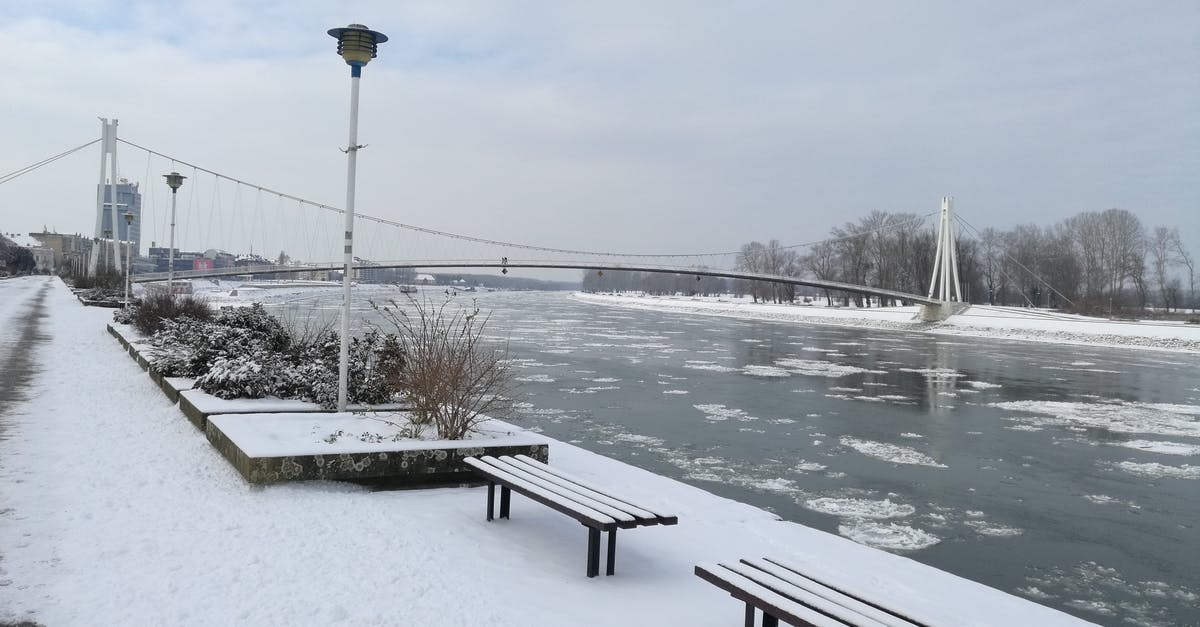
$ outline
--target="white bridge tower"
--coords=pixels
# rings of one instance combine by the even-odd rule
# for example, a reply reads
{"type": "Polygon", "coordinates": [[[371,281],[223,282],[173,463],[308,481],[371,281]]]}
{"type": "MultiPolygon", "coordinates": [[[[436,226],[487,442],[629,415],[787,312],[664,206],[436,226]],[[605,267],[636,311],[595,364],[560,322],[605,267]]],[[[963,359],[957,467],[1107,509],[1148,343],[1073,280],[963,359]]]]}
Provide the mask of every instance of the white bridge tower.
{"type": "MultiPolygon", "coordinates": [[[[120,251],[120,243],[118,219],[117,188],[117,132],[118,120],[114,119],[110,121],[105,118],[100,118],[102,125],[101,158],[97,196],[95,227],[92,251],[89,262],[88,276],[96,276],[100,253],[101,240],[110,240],[113,248],[110,263],[120,271],[123,267],[120,251]],[[105,203],[106,167],[111,160],[111,174],[109,188],[110,203],[105,203]],[[104,224],[104,206],[111,205],[109,225],[104,224]],[[106,230],[110,236],[106,238],[106,230]]],[[[127,235],[127,239],[133,239],[127,235]]]]}
{"type": "Polygon", "coordinates": [[[941,206],[940,227],[932,277],[928,295],[931,299],[935,297],[943,301],[962,302],[961,290],[959,276],[956,244],[953,229],[953,197],[942,197],[941,206]]]}

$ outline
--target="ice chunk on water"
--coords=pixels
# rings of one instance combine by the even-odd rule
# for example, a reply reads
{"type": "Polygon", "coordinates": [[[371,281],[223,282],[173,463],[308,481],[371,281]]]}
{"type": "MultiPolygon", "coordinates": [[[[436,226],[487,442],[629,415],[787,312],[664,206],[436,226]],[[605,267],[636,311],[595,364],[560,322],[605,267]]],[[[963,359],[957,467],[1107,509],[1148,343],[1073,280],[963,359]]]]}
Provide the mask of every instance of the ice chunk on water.
{"type": "Polygon", "coordinates": [[[893,444],[859,439],[842,435],[840,439],[841,444],[849,447],[865,455],[889,462],[901,464],[920,465],[938,468],[947,468],[947,466],[938,462],[932,458],[911,448],[893,444]]]}
{"type": "Polygon", "coordinates": [[[1131,441],[1115,443],[1117,445],[1144,451],[1166,454],[1187,456],[1191,456],[1200,454],[1200,445],[1166,441],[1132,440],[1131,441]]]}
{"type": "Polygon", "coordinates": [[[1157,463],[1139,463],[1131,461],[1107,463],[1105,465],[1136,475],[1151,478],[1200,479],[1200,466],[1185,465],[1179,466],[1174,466],[1157,463]]]}
{"type": "Polygon", "coordinates": [[[913,527],[896,523],[881,523],[864,520],[854,520],[839,525],[838,530],[840,534],[862,544],[879,548],[900,551],[920,550],[936,544],[941,541],[937,536],[913,527]]]}
{"type": "Polygon", "coordinates": [[[844,518],[869,519],[877,519],[900,518],[912,515],[916,511],[912,505],[894,503],[889,499],[879,500],[852,498],[821,497],[804,501],[803,504],[806,508],[823,513],[844,518]]]}

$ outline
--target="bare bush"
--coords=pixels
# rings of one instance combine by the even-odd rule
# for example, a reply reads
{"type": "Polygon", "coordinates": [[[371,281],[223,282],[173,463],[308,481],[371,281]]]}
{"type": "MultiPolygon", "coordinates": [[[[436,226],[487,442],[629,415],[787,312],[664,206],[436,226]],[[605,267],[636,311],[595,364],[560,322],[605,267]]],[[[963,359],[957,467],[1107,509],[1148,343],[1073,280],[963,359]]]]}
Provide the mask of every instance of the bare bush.
{"type": "Polygon", "coordinates": [[[406,360],[392,381],[411,405],[416,423],[433,423],[440,439],[462,439],[490,416],[507,415],[511,407],[512,375],[505,346],[483,340],[482,335],[491,315],[482,315],[474,302],[470,309],[451,307],[454,295],[449,295],[439,304],[409,296],[408,308],[391,299],[383,306],[372,301],[371,305],[386,322],[395,328],[406,360]]]}

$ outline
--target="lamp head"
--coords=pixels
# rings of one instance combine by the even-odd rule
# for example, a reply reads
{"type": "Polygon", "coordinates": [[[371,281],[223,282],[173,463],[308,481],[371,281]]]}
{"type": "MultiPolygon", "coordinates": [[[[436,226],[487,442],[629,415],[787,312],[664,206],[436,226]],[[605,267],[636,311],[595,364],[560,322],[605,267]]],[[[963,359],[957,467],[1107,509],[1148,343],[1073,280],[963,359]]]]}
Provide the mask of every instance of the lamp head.
{"type": "Polygon", "coordinates": [[[182,175],[177,172],[172,172],[166,175],[163,175],[169,187],[171,188],[173,193],[182,186],[183,180],[188,177],[182,175]]]}
{"type": "Polygon", "coordinates": [[[388,37],[382,33],[372,30],[361,24],[351,24],[346,27],[329,29],[328,34],[338,40],[337,53],[351,66],[353,71],[357,72],[373,58],[377,56],[377,45],[388,41],[388,37]]]}
{"type": "Polygon", "coordinates": [[[134,214],[130,212],[123,213],[125,221],[127,225],[131,225],[134,219],[134,214]]]}

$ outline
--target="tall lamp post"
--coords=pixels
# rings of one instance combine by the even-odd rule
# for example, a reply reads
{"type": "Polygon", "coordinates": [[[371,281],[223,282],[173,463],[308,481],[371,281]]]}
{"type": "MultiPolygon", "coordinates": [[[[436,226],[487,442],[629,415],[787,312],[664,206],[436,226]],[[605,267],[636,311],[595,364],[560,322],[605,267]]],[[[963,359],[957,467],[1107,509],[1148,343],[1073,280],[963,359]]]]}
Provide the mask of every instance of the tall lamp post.
{"type": "Polygon", "coordinates": [[[126,235],[126,263],[125,268],[126,272],[125,283],[125,295],[124,299],[125,307],[129,308],[130,296],[131,278],[132,240],[131,227],[135,215],[131,212],[125,212],[123,215],[127,226],[126,235]]]}
{"type": "Polygon", "coordinates": [[[174,292],[173,284],[174,266],[174,241],[176,214],[177,194],[177,190],[182,186],[185,176],[173,171],[167,175],[163,175],[172,192],[171,215],[170,226],[168,274],[168,293],[173,296],[174,292]]]}
{"type": "Polygon", "coordinates": [[[343,295],[341,318],[338,393],[337,410],[344,413],[347,405],[351,291],[353,230],[357,150],[363,146],[357,144],[359,85],[362,69],[376,55],[377,45],[388,41],[387,36],[360,24],[351,24],[346,27],[330,29],[328,34],[338,40],[337,52],[351,68],[351,97],[348,147],[345,151],[348,157],[347,186],[347,197],[345,213],[343,295]]]}

